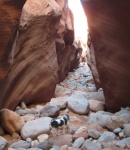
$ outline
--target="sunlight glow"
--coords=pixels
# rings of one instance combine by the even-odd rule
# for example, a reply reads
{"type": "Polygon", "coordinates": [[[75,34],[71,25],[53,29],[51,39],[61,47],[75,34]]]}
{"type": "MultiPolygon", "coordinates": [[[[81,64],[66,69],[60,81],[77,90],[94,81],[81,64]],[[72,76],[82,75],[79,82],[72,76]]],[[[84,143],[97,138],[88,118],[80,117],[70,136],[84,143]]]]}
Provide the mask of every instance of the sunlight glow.
{"type": "Polygon", "coordinates": [[[84,43],[82,44],[87,43],[88,27],[87,20],[83,9],[81,4],[80,0],[68,0],[68,4],[70,9],[73,13],[74,17],[74,22],[75,38],[76,42],[77,40],[81,40],[81,41],[84,43]]]}

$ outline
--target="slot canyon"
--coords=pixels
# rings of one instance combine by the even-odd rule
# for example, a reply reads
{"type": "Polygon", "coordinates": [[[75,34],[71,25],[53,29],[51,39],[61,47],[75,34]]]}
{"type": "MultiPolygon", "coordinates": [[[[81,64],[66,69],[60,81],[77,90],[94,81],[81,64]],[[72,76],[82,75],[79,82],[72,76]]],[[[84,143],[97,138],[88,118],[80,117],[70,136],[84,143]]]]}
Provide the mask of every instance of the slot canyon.
{"type": "Polygon", "coordinates": [[[130,17],[129,13],[130,7],[130,0],[111,0],[1,0],[0,3],[0,150],[21,150],[19,148],[33,150],[88,150],[126,150],[130,149],[130,60],[130,17]],[[70,133],[55,136],[51,136],[50,121],[57,118],[61,121],[64,114],[68,114],[70,122],[70,133]]]}

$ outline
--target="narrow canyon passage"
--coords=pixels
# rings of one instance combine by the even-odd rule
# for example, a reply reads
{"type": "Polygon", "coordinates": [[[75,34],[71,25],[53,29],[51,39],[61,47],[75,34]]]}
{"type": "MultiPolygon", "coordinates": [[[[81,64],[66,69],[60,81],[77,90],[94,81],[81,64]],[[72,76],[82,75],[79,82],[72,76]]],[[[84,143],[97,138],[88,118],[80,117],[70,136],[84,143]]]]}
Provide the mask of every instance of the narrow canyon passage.
{"type": "Polygon", "coordinates": [[[3,44],[0,48],[0,139],[0,150],[91,150],[130,150],[130,125],[129,76],[130,78],[128,55],[129,42],[125,38],[130,36],[126,31],[123,26],[128,27],[130,19],[126,12],[130,7],[127,3],[114,1],[94,0],[27,0],[20,3],[13,0],[8,3],[2,0],[0,3],[3,16],[0,15],[2,30],[6,38],[6,43],[0,33],[0,38],[3,44]],[[6,22],[6,31],[3,27],[6,22]],[[17,17],[20,12],[20,18],[17,17]],[[7,22],[9,22],[7,29],[7,22]]]}

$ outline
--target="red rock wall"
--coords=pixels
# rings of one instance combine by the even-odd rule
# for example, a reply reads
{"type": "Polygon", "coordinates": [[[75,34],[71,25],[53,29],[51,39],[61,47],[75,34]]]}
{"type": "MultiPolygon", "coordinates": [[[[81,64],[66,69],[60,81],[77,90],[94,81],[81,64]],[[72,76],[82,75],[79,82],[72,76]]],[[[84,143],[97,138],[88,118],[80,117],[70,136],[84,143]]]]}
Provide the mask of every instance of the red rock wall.
{"type": "Polygon", "coordinates": [[[21,12],[23,6],[26,0],[1,0],[0,3],[0,82],[6,76],[10,68],[10,66],[7,60],[8,60],[8,55],[12,45],[11,44],[9,41],[14,40],[13,35],[13,34],[18,26],[19,20],[19,19],[21,12]]]}
{"type": "Polygon", "coordinates": [[[130,17],[129,13],[130,9],[130,1],[128,0],[124,1],[120,0],[90,0],[86,1],[82,1],[83,6],[85,10],[88,20],[89,28],[90,30],[91,42],[94,48],[97,69],[99,74],[99,78],[104,91],[106,102],[107,111],[108,110],[112,111],[116,111],[118,110],[122,107],[130,106],[130,17]]]}
{"type": "Polygon", "coordinates": [[[72,45],[74,39],[73,22],[73,16],[70,11],[67,4],[67,0],[50,0],[52,1],[44,0],[37,1],[33,0],[27,0],[23,8],[23,4],[21,0],[21,3],[17,3],[16,1],[7,3],[3,2],[0,12],[3,12],[4,19],[0,25],[2,33],[2,37],[0,34],[0,38],[2,42],[2,46],[0,53],[0,108],[8,108],[13,110],[22,100],[27,104],[40,103],[45,102],[50,100],[54,95],[55,88],[57,83],[63,80],[69,71],[78,65],[79,59],[77,59],[78,50],[72,45]],[[21,16],[19,15],[21,11],[22,8],[21,16]],[[16,26],[14,25],[16,20],[16,26]],[[5,25],[5,28],[2,26],[5,25]]]}

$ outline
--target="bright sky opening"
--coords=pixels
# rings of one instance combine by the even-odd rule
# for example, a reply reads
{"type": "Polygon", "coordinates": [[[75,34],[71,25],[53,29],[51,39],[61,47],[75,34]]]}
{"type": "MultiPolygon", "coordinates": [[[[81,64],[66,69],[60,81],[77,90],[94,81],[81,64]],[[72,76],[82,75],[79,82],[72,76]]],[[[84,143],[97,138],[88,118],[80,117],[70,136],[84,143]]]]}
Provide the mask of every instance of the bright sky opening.
{"type": "Polygon", "coordinates": [[[86,17],[81,3],[80,0],[68,0],[69,7],[73,13],[74,15],[74,23],[75,37],[76,41],[77,39],[81,39],[83,43],[86,43],[87,41],[88,36],[87,38],[87,36],[88,32],[87,34],[88,30],[87,32],[88,28],[87,19],[86,17]]]}

